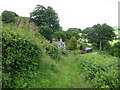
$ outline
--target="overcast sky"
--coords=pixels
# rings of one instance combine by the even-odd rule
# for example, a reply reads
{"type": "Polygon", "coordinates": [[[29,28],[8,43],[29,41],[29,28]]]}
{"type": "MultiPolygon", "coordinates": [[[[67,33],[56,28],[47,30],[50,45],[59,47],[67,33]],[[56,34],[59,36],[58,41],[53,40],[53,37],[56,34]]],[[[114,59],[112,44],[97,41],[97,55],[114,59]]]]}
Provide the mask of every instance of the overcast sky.
{"type": "Polygon", "coordinates": [[[118,26],[118,1],[120,0],[1,0],[0,3],[0,12],[4,12],[2,11],[7,10],[15,12],[20,16],[30,17],[30,12],[32,12],[36,6],[38,4],[42,5],[46,7],[49,6],[53,7],[53,8],[57,13],[60,19],[60,24],[63,28],[63,30],[67,30],[69,28],[74,28],[74,27],[78,28],[83,29],[87,27],[91,27],[96,24],[98,23],[103,24],[101,23],[106,23],[111,26],[118,26]]]}

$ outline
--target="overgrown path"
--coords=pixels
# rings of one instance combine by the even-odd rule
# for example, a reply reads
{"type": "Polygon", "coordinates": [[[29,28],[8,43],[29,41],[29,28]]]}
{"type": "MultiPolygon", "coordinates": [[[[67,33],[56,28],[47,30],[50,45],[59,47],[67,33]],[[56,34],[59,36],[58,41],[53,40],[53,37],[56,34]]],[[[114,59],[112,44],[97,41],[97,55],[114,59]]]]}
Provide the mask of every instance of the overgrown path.
{"type": "MultiPolygon", "coordinates": [[[[31,77],[29,84],[31,87],[38,88],[45,88],[43,87],[50,88],[76,88],[74,87],[78,88],[81,87],[82,80],[82,76],[79,75],[83,75],[80,72],[80,68],[79,70],[78,65],[76,61],[75,61],[73,56],[66,56],[68,57],[64,57],[63,60],[56,62],[55,66],[53,66],[52,71],[50,69],[41,71],[41,68],[36,74],[38,75],[34,75],[32,79],[31,77]],[[33,83],[33,82],[37,82],[38,83],[33,83]]],[[[46,67],[47,69],[47,66],[46,67]]]]}
{"type": "Polygon", "coordinates": [[[76,87],[80,87],[80,81],[79,83],[80,79],[80,78],[78,70],[78,66],[76,62],[74,61],[74,57],[72,56],[68,56],[70,57],[66,57],[64,60],[64,61],[59,62],[58,67],[59,65],[60,71],[61,72],[57,73],[57,77],[58,76],[56,81],[54,82],[56,83],[55,87],[60,87],[65,88],[70,87],[68,88],[76,87]]]}

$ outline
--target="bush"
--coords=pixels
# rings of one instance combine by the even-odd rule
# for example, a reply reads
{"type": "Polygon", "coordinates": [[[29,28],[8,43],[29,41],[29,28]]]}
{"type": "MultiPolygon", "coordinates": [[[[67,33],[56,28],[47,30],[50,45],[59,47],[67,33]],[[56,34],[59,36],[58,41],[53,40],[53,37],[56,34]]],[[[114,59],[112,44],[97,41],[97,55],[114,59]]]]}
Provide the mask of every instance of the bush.
{"type": "Polygon", "coordinates": [[[57,46],[52,44],[50,45],[48,45],[44,48],[46,48],[46,53],[52,57],[53,59],[58,58],[60,58],[60,52],[57,46]]]}
{"type": "Polygon", "coordinates": [[[76,37],[72,36],[74,37],[69,38],[71,39],[67,42],[67,47],[65,47],[69,50],[73,50],[77,49],[77,41],[76,37]]]}
{"type": "Polygon", "coordinates": [[[13,78],[19,74],[25,75],[25,73],[26,73],[37,70],[37,68],[40,64],[41,56],[42,58],[42,53],[41,46],[36,43],[36,42],[31,39],[31,37],[26,37],[22,31],[12,30],[9,28],[4,28],[2,35],[2,64],[3,80],[3,88],[8,87],[8,85],[12,87],[12,78],[13,78]],[[7,74],[7,78],[6,76],[7,74]]]}
{"type": "Polygon", "coordinates": [[[4,21],[6,23],[10,23],[14,21],[15,21],[15,14],[13,12],[9,11],[4,11],[2,14],[2,21],[4,21]]]}
{"type": "Polygon", "coordinates": [[[77,41],[76,36],[75,38],[74,36],[70,38],[70,50],[73,50],[77,49],[77,41]]]}
{"type": "Polygon", "coordinates": [[[80,50],[76,50],[75,53],[77,54],[81,54],[83,52],[80,50]]]}
{"type": "Polygon", "coordinates": [[[80,50],[72,50],[74,51],[69,50],[69,55],[77,55],[82,54],[82,51],[80,50]]]}
{"type": "Polygon", "coordinates": [[[63,56],[67,56],[68,55],[68,51],[67,51],[63,49],[62,48],[61,52],[63,56]]]}

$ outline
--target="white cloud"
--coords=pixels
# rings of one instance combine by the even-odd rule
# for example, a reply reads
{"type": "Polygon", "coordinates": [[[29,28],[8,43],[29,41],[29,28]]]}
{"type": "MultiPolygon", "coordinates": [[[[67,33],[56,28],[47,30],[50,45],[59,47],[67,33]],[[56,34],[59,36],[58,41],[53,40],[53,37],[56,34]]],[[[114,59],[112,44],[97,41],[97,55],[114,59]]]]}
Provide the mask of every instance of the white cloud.
{"type": "Polygon", "coordinates": [[[117,26],[118,24],[118,0],[1,0],[0,5],[2,7],[0,7],[2,11],[7,10],[13,11],[17,13],[17,14],[21,16],[25,16],[29,17],[31,11],[32,12],[38,3],[46,7],[47,6],[52,6],[58,14],[58,15],[60,19],[60,24],[63,28],[65,30],[72,27],[77,27],[83,29],[87,27],[89,27],[95,24],[100,23],[106,23],[111,26],[117,26]]]}

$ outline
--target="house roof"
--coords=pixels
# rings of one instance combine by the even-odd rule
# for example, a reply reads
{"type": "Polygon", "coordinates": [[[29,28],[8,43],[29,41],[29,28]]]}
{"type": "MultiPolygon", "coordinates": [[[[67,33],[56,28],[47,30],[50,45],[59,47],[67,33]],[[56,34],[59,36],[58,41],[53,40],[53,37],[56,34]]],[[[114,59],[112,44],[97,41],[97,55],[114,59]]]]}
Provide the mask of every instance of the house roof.
{"type": "Polygon", "coordinates": [[[93,48],[85,48],[85,50],[89,50],[93,48]]]}

